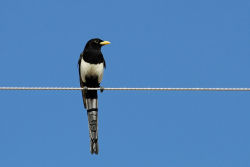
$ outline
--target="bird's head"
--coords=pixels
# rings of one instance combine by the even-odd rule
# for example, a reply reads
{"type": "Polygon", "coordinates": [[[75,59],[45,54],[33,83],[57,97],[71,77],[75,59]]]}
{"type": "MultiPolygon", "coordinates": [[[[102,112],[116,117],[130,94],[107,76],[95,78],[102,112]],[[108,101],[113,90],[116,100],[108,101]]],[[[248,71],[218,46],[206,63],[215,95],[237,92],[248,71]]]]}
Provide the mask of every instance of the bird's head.
{"type": "Polygon", "coordinates": [[[94,39],[89,40],[86,45],[85,48],[86,49],[91,49],[89,48],[94,49],[100,50],[103,45],[106,45],[111,43],[108,41],[104,41],[98,38],[94,38],[94,39]]]}

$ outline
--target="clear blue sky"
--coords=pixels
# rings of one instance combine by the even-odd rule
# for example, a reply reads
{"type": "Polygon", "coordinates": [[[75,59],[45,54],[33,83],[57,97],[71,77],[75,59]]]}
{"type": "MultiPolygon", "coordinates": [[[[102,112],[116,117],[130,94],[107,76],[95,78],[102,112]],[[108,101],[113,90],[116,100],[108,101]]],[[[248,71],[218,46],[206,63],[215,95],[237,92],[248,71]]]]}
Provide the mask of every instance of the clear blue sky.
{"type": "MultiPolygon", "coordinates": [[[[231,0],[175,1],[128,0],[124,1],[111,0],[99,1],[27,1],[10,0],[0,2],[0,86],[80,87],[77,65],[78,58],[88,40],[96,37],[110,41],[111,45],[104,46],[102,49],[107,65],[101,85],[105,87],[250,87],[249,65],[250,57],[250,0],[235,1],[231,0]]],[[[100,151],[98,156],[90,154],[87,115],[83,105],[80,91],[0,91],[0,167],[75,167],[82,166],[87,167],[112,166],[131,167],[136,166],[221,167],[250,166],[250,92],[198,92],[154,91],[105,91],[99,95],[99,139],[100,151]]]]}

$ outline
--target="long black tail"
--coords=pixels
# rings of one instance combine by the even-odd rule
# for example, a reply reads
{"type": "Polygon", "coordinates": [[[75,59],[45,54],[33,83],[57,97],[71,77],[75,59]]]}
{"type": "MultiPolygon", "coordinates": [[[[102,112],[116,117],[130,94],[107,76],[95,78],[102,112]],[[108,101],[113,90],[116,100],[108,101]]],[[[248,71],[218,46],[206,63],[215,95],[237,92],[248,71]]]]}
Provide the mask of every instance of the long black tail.
{"type": "Polygon", "coordinates": [[[90,150],[91,154],[96,153],[94,154],[98,154],[99,150],[98,139],[98,100],[97,91],[95,90],[89,90],[86,95],[86,105],[88,117],[89,128],[90,142],[90,150]]]}

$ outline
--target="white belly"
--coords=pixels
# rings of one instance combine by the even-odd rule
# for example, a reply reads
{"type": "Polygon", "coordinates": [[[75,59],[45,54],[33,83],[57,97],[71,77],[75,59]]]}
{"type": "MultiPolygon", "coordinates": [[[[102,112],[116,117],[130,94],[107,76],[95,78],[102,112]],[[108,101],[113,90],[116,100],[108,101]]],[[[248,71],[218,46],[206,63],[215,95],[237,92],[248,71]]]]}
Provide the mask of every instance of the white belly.
{"type": "Polygon", "coordinates": [[[97,64],[98,65],[88,63],[86,62],[82,59],[81,60],[81,64],[80,69],[81,77],[83,82],[87,82],[86,81],[85,77],[89,77],[91,76],[98,77],[98,82],[100,83],[103,77],[104,67],[103,63],[97,64]]]}

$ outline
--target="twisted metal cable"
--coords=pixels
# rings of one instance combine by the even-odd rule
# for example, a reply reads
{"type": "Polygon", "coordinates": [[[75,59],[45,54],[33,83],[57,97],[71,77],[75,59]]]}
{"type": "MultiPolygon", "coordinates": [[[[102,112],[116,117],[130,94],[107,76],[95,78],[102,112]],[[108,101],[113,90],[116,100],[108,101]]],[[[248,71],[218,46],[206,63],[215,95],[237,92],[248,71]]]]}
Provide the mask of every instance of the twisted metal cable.
{"type": "MultiPolygon", "coordinates": [[[[163,91],[250,91],[250,88],[104,88],[104,90],[144,90],[148,91],[149,90],[154,91],[152,90],[163,91]]],[[[0,90],[83,90],[84,88],[65,87],[64,87],[0,87],[0,90]]],[[[88,88],[88,90],[100,90],[100,88],[88,88]]]]}

